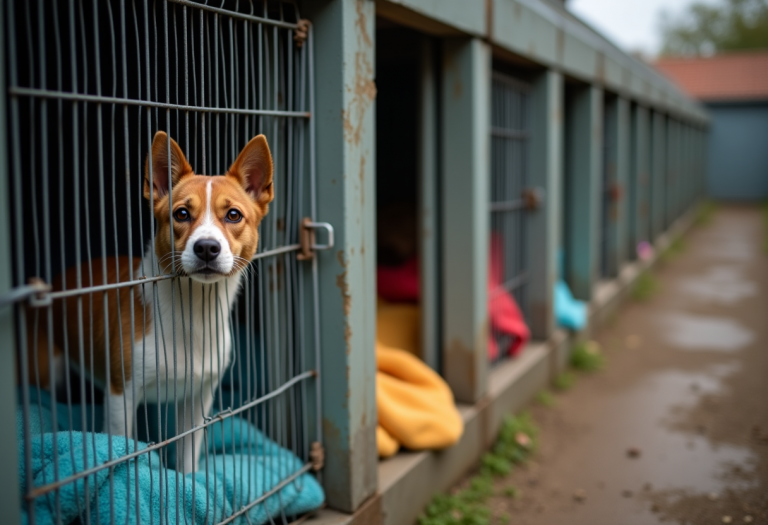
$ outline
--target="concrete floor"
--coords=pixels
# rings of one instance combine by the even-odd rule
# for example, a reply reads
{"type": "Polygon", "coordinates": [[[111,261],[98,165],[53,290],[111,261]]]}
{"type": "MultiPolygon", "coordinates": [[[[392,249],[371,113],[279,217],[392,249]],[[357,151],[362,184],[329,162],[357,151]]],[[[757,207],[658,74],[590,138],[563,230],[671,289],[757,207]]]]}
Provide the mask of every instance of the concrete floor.
{"type": "Polygon", "coordinates": [[[764,247],[765,233],[761,211],[755,208],[721,207],[709,224],[696,227],[684,238],[684,251],[657,269],[658,292],[646,301],[629,303],[608,327],[596,335],[608,360],[605,371],[582,377],[571,390],[557,397],[555,407],[532,409],[541,427],[541,445],[535,460],[499,483],[518,487],[523,495],[517,499],[496,497],[492,503],[495,516],[508,513],[513,524],[658,524],[768,523],[768,254],[764,247]]]}

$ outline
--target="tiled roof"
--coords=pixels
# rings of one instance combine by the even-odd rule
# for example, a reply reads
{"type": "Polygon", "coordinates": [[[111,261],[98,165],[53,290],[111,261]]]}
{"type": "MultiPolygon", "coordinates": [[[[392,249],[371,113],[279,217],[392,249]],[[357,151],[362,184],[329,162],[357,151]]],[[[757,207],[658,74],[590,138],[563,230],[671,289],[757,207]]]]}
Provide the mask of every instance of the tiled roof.
{"type": "Polygon", "coordinates": [[[715,101],[768,99],[768,51],[716,55],[711,57],[681,58],[662,58],[654,64],[657,69],[680,86],[689,96],[705,101],[715,101]]]}

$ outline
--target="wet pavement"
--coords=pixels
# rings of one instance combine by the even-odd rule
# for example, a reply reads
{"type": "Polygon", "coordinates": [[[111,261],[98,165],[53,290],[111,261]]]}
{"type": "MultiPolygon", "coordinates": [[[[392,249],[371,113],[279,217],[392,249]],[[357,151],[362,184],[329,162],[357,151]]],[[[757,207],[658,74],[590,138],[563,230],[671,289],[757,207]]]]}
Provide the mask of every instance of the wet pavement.
{"type": "Polygon", "coordinates": [[[655,271],[658,291],[644,302],[631,302],[596,336],[608,361],[604,371],[582,377],[570,391],[557,397],[553,408],[536,407],[533,412],[541,427],[541,445],[535,460],[499,484],[516,486],[523,494],[517,499],[494,498],[494,514],[509,513],[515,524],[643,524],[670,523],[690,524],[751,523],[768,524],[768,255],[764,248],[763,216],[758,208],[721,207],[709,224],[697,226],[684,238],[684,250],[655,271]]]}

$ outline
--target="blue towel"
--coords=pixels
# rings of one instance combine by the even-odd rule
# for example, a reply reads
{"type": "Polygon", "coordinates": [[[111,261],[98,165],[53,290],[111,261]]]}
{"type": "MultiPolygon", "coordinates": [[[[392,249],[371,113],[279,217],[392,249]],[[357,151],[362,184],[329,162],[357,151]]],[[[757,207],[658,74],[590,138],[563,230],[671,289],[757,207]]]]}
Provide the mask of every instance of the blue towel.
{"type": "Polygon", "coordinates": [[[568,286],[563,280],[558,280],[555,285],[554,290],[554,302],[556,322],[559,326],[571,329],[577,331],[583,329],[586,324],[587,318],[587,306],[584,302],[574,299],[568,286]]]}
{"type": "MultiPolygon", "coordinates": [[[[183,523],[214,524],[229,516],[276,487],[283,479],[301,468],[304,463],[291,452],[273,442],[244,420],[233,416],[210,426],[207,453],[203,451],[199,472],[185,476],[163,466],[159,454],[153,451],[119,464],[112,469],[104,469],[61,487],[57,503],[53,492],[37,498],[34,506],[35,522],[42,525],[57,523],[57,513],[61,523],[67,524],[85,520],[88,513],[91,523],[165,524],[174,525],[183,523]]],[[[128,440],[124,437],[67,429],[66,407],[59,404],[54,408],[47,392],[31,391],[32,407],[29,416],[32,484],[37,487],[53,482],[57,472],[60,479],[145,448],[146,444],[128,440]],[[53,428],[53,410],[56,410],[58,430],[53,428]]],[[[324,492],[314,476],[305,473],[238,517],[235,524],[262,524],[279,515],[295,516],[317,508],[324,502],[324,492]]],[[[23,432],[24,418],[22,410],[17,408],[17,430],[20,447],[19,478],[23,495],[27,489],[23,432]]],[[[28,506],[22,502],[23,523],[29,523],[28,506]]]]}

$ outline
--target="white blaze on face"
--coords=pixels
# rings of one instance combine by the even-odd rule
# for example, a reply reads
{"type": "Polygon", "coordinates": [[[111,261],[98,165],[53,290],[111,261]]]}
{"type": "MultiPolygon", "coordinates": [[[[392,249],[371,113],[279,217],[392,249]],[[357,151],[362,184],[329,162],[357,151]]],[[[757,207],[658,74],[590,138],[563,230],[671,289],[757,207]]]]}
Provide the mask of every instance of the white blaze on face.
{"type": "Polygon", "coordinates": [[[215,274],[203,275],[195,275],[194,273],[204,268],[206,264],[194,253],[194,247],[196,242],[203,239],[209,239],[217,241],[221,247],[219,256],[208,264],[209,268],[220,274],[227,274],[231,272],[234,264],[234,258],[228,240],[214,218],[212,196],[212,180],[207,182],[206,190],[205,213],[202,220],[189,237],[181,257],[182,265],[186,273],[196,280],[203,282],[211,282],[220,280],[224,276],[215,274]]]}

